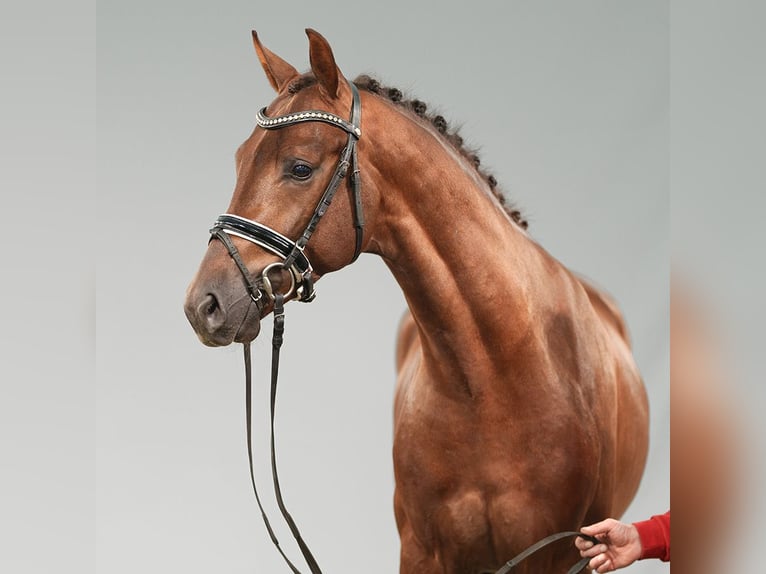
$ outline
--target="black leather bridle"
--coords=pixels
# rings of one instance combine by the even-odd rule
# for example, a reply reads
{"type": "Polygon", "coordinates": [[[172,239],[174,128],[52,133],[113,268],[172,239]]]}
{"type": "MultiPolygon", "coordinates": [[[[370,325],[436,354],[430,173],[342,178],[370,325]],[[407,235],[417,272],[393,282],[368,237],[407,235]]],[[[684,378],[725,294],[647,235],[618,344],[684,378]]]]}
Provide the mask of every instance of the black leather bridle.
{"type": "MultiPolygon", "coordinates": [[[[284,332],[284,302],[294,291],[298,301],[311,302],[315,297],[312,265],[304,252],[305,247],[331,203],[341,183],[350,172],[351,191],[353,195],[353,215],[356,238],[352,262],[358,258],[362,250],[364,222],[356,143],[360,137],[361,103],[357,87],[349,81],[352,97],[352,107],[349,121],[328,112],[312,110],[273,117],[268,116],[264,107],[256,116],[257,125],[264,129],[273,130],[307,122],[323,122],[337,127],[348,133],[348,139],[332,177],[301,236],[295,242],[264,224],[233,214],[224,214],[219,216],[210,230],[211,238],[220,240],[240,271],[248,293],[260,312],[269,304],[273,303],[274,326],[272,340],[271,395],[270,406],[270,453],[273,484],[278,507],[313,574],[322,574],[318,564],[301,535],[283,500],[277,469],[274,430],[275,410],[280,351],[284,332]],[[264,268],[259,277],[254,279],[230,236],[242,238],[263,248],[283,259],[264,268]],[[272,287],[269,274],[274,268],[289,271],[291,282],[288,292],[277,292],[272,287]]],[[[271,540],[293,573],[301,573],[280,546],[261,501],[256,484],[253,466],[252,441],[252,374],[250,344],[244,343],[246,391],[246,421],[247,445],[251,482],[255,498],[271,540]]]]}
{"type": "MultiPolygon", "coordinates": [[[[351,263],[358,258],[362,247],[364,223],[356,145],[360,136],[361,103],[357,87],[349,81],[352,94],[352,105],[349,122],[329,112],[313,110],[272,117],[266,116],[266,107],[257,113],[257,125],[263,129],[272,130],[306,122],[323,122],[337,127],[348,133],[348,140],[332,177],[301,236],[293,241],[264,224],[233,214],[220,215],[210,230],[211,238],[220,240],[239,269],[250,297],[261,312],[268,303],[273,303],[274,324],[272,342],[270,409],[270,454],[273,485],[278,506],[312,574],[322,574],[318,564],[301,535],[283,500],[276,464],[274,425],[280,349],[283,341],[284,325],[284,301],[294,292],[299,301],[311,302],[315,297],[312,266],[304,252],[305,247],[331,203],[342,181],[351,169],[351,188],[353,199],[356,240],[351,263]],[[268,265],[257,279],[253,278],[230,236],[236,236],[255,244],[280,257],[282,261],[268,265]],[[287,270],[291,277],[291,285],[285,294],[272,289],[269,273],[276,268],[287,270]]],[[[301,574],[281,547],[262,504],[256,484],[253,466],[252,441],[252,376],[250,343],[243,343],[244,353],[246,388],[246,423],[248,456],[252,488],[265,525],[273,543],[293,574],[301,574]]],[[[599,544],[596,538],[577,532],[562,532],[548,536],[532,545],[505,564],[494,574],[506,574],[524,559],[550,544],[563,538],[580,536],[599,544]]],[[[581,558],[566,574],[578,574],[587,564],[589,558],[581,558]]]]}
{"type": "Polygon", "coordinates": [[[301,236],[295,242],[263,224],[237,215],[225,214],[219,216],[210,231],[212,237],[221,240],[240,269],[251,297],[257,304],[262,305],[261,297],[263,292],[273,300],[268,276],[271,266],[264,269],[260,278],[261,286],[255,283],[239,257],[237,249],[227,236],[234,235],[258,245],[281,258],[281,267],[289,271],[298,301],[311,302],[316,296],[313,281],[313,269],[304,251],[305,247],[331,203],[341,183],[350,171],[351,191],[353,195],[353,223],[356,235],[355,248],[351,262],[357,259],[362,249],[364,221],[356,143],[360,137],[361,104],[358,90],[354,84],[349,82],[352,95],[352,107],[349,121],[328,112],[312,110],[273,117],[266,116],[266,108],[259,110],[256,119],[257,125],[263,129],[274,130],[306,122],[321,122],[340,128],[348,134],[348,140],[331,179],[301,236]]]}

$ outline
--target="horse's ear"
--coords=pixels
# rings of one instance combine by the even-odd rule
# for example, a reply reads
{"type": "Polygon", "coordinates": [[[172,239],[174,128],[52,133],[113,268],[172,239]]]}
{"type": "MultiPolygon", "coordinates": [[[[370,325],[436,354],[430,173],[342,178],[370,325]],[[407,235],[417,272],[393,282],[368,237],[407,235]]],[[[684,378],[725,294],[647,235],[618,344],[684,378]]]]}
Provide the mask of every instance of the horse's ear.
{"type": "Polygon", "coordinates": [[[259,59],[272,87],[278,92],[291,80],[300,75],[298,71],[291,65],[262,45],[254,29],[252,32],[253,43],[259,59]]]}
{"type": "Polygon", "coordinates": [[[309,51],[311,67],[320,88],[324,95],[331,99],[337,98],[339,82],[342,76],[336,64],[330,45],[324,37],[313,29],[307,28],[306,33],[309,39],[309,51]]]}

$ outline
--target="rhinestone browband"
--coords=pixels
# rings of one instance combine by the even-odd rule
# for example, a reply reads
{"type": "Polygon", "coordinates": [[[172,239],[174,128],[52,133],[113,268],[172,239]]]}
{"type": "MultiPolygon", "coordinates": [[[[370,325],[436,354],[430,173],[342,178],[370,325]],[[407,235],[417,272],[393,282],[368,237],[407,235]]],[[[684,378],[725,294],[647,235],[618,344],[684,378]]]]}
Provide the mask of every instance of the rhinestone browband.
{"type": "Polygon", "coordinates": [[[266,108],[262,108],[257,114],[256,119],[257,125],[265,129],[275,129],[302,122],[320,121],[340,128],[358,139],[361,135],[361,129],[338,116],[327,112],[313,110],[273,117],[266,116],[266,108]]]}

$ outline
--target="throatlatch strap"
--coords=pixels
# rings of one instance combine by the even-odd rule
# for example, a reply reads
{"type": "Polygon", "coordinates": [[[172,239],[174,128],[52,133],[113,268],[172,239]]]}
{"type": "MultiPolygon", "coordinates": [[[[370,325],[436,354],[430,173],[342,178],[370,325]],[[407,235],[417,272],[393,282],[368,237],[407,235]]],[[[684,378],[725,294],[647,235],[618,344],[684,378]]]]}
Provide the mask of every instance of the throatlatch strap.
{"type": "Polygon", "coordinates": [[[353,196],[355,237],[355,248],[351,263],[355,262],[361,252],[364,233],[364,225],[365,225],[362,200],[361,195],[361,183],[356,144],[353,146],[351,163],[352,171],[350,176],[351,180],[351,188],[353,196]]]}

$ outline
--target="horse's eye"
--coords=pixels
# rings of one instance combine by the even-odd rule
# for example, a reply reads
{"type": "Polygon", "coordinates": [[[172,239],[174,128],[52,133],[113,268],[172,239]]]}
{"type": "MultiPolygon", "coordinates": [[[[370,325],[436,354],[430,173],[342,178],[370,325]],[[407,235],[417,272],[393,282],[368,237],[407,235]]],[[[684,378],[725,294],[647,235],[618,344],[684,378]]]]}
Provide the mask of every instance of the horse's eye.
{"type": "Polygon", "coordinates": [[[312,174],[312,168],[306,164],[298,163],[292,167],[291,171],[291,175],[295,178],[301,180],[305,180],[309,178],[312,174]]]}

